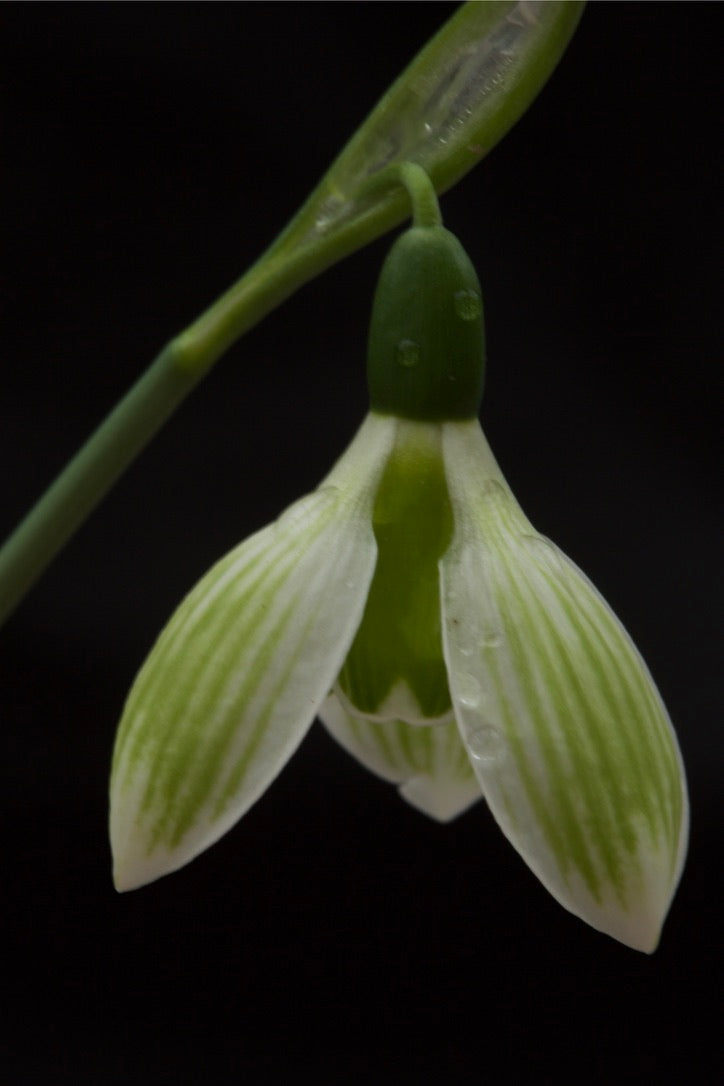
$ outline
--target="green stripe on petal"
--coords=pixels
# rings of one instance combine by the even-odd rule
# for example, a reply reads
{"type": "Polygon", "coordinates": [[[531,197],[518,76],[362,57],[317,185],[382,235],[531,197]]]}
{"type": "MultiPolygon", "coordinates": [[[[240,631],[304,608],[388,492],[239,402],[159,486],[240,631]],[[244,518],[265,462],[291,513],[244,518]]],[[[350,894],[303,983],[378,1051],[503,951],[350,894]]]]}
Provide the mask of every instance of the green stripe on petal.
{"type": "Polygon", "coordinates": [[[319,710],[320,718],[331,735],[359,762],[382,779],[400,785],[400,794],[413,806],[437,821],[448,822],[482,798],[480,786],[472,770],[469,757],[461,741],[451,713],[447,719],[435,724],[413,725],[400,721],[377,722],[349,712],[337,695],[332,693],[319,710]]]}
{"type": "Polygon", "coordinates": [[[339,672],[362,616],[377,557],[371,512],[379,480],[394,440],[395,420],[369,415],[352,444],[319,489],[289,508],[276,522],[252,536],[214,566],[183,601],[160,636],[130,691],[118,732],[112,768],[110,827],[117,889],[133,889],[182,866],[226,832],[267,788],[297,748],[339,672]]]}
{"type": "Polygon", "coordinates": [[[477,422],[444,425],[443,453],[455,523],[453,544],[440,562],[444,647],[454,710],[463,740],[491,810],[509,840],[557,900],[588,923],[636,949],[654,950],[683,865],[688,831],[688,807],[683,766],[670,720],[649,672],[623,627],[591,583],[555,546],[536,533],[515,502],[477,422]]]}

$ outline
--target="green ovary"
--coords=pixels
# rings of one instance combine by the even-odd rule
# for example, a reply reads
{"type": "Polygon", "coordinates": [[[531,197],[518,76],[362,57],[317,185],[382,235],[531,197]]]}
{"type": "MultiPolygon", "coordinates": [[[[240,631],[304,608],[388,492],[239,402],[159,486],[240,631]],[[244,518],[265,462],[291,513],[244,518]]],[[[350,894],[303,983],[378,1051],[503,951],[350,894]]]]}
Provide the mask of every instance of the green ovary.
{"type": "Polygon", "coordinates": [[[433,424],[401,422],[397,440],[377,493],[373,514],[374,531],[378,547],[377,565],[361,624],[339,677],[339,687],[353,709],[365,715],[406,719],[398,695],[406,687],[413,700],[407,699],[416,721],[438,718],[452,709],[442,648],[438,561],[449,545],[454,527],[440,450],[440,427],[433,424]],[[394,690],[392,702],[384,704],[394,690]]]}

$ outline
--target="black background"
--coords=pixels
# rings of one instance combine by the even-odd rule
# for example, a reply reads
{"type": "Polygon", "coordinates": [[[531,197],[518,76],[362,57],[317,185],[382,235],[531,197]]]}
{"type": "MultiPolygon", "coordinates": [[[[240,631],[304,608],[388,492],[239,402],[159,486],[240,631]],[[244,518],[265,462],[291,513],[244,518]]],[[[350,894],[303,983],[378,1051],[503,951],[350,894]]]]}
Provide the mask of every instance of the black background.
{"type": "MultiPolygon", "coordinates": [[[[443,212],[478,267],[485,293],[490,363],[482,424],[529,518],[582,566],[614,606],[644,653],[676,723],[689,775],[693,819],[689,863],[655,956],[640,955],[587,928],[552,901],[501,836],[482,803],[448,827],[430,823],[352,761],[316,725],[297,756],[240,825],[187,869],[133,894],[117,896],[111,886],[106,830],[106,781],[115,725],[130,681],[158,630],[185,591],[219,555],[318,482],[365,413],[364,352],[369,302],[386,239],[309,285],[239,343],[137,462],[0,633],[5,986],[10,997],[5,1082],[50,1084],[283,1083],[313,1074],[318,1082],[549,1084],[718,1081],[713,1015],[721,966],[718,804],[721,777],[719,411],[720,7],[712,4],[592,4],[562,64],[527,115],[486,160],[443,200],[443,212]]],[[[7,532],[152,356],[240,273],[275,235],[394,76],[452,10],[447,4],[5,4],[0,8],[1,222],[0,533],[7,532]]]]}

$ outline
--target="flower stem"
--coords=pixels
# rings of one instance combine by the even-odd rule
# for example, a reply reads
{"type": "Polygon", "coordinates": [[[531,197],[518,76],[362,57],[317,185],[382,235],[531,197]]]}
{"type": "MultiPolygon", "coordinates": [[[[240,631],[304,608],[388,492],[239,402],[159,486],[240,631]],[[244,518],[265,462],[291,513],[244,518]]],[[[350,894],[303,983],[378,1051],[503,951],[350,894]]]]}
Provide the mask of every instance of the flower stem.
{"type": "Polygon", "coordinates": [[[426,171],[419,165],[409,162],[405,162],[399,168],[400,180],[409,193],[413,211],[413,223],[415,227],[434,227],[442,224],[442,219],[436,193],[432,182],[426,171]]]}
{"type": "Polygon", "coordinates": [[[196,383],[199,377],[181,368],[175,358],[172,344],[162,352],[78,452],[0,550],[0,623],[4,620],[81,523],[196,383]]]}

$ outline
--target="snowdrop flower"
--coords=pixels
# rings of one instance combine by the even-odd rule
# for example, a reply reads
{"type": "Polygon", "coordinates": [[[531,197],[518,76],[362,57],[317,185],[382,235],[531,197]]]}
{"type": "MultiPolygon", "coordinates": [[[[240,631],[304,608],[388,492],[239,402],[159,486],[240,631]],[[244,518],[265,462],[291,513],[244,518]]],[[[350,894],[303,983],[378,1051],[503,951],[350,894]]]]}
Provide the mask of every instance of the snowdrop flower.
{"type": "Polygon", "coordinates": [[[184,865],[233,826],[275,779],[318,716],[346,749],[374,773],[399,785],[402,797],[433,818],[448,821],[482,797],[513,846],[558,902],[594,927],[639,950],[653,951],[684,862],[688,819],[685,780],[676,738],[652,678],[625,630],[587,578],[527,521],[493,457],[477,419],[483,380],[483,326],[479,283],[464,250],[432,212],[397,239],[384,266],[375,297],[369,347],[370,412],[348,449],[319,487],[216,564],[184,600],[160,636],[130,692],[117,738],[111,782],[111,834],[118,890],[132,889],[184,865]]]}

